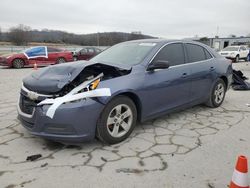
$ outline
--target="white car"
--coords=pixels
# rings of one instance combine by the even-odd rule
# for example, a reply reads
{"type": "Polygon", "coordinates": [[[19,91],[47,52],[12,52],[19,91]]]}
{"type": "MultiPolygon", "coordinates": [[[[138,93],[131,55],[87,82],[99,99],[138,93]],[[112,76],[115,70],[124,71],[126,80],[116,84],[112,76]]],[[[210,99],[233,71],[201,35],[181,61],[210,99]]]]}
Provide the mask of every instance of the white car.
{"type": "Polygon", "coordinates": [[[234,61],[234,62],[238,62],[241,59],[245,59],[243,60],[247,61],[247,57],[249,52],[247,48],[244,46],[229,46],[225,48],[220,51],[219,54],[225,57],[234,61]]]}

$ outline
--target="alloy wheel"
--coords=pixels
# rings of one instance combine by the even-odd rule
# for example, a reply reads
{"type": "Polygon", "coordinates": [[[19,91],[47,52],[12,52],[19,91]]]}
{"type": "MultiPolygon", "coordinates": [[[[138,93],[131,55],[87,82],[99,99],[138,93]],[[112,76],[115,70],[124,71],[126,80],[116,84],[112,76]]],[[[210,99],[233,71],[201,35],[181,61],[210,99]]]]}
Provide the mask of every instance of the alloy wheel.
{"type": "Polygon", "coordinates": [[[219,83],[216,87],[214,91],[214,93],[215,99],[214,99],[217,104],[221,103],[223,101],[225,93],[225,89],[222,83],[219,83]]]}
{"type": "Polygon", "coordinates": [[[13,67],[19,69],[23,67],[24,65],[24,63],[22,59],[15,59],[13,62],[13,67]]]}
{"type": "Polygon", "coordinates": [[[132,111],[128,105],[124,104],[119,104],[113,108],[109,114],[107,121],[107,129],[109,133],[112,137],[118,138],[124,136],[130,129],[132,125],[133,121],[133,115],[132,111]]]}

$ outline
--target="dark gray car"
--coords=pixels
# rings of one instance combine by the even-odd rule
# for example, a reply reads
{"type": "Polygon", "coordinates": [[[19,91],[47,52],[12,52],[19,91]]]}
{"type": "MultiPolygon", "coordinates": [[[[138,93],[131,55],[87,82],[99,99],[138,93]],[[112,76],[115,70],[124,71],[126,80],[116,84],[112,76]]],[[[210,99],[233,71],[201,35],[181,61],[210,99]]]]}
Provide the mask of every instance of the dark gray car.
{"type": "Polygon", "coordinates": [[[224,99],[226,91],[229,87],[232,77],[232,66],[230,62],[205,45],[196,42],[177,40],[138,40],[118,44],[106,50],[89,61],[80,61],[73,63],[66,63],[41,69],[24,79],[18,107],[19,117],[24,127],[35,135],[61,142],[80,142],[90,140],[96,137],[105,142],[111,144],[121,142],[129,136],[138,121],[144,121],[177,110],[204,103],[211,107],[217,107],[221,105],[224,99]]]}

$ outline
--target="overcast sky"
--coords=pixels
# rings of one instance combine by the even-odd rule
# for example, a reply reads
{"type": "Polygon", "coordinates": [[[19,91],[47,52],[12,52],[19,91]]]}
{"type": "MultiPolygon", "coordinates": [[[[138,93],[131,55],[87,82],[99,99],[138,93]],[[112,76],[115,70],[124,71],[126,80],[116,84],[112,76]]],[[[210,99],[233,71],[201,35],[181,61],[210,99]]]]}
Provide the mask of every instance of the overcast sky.
{"type": "Polygon", "coordinates": [[[33,29],[41,29],[45,28],[59,30],[81,34],[97,32],[102,32],[119,31],[123,32],[140,31],[144,34],[160,37],[169,38],[179,38],[192,37],[196,35],[212,37],[217,33],[217,26],[219,36],[223,37],[232,34],[239,36],[250,34],[250,0],[64,0],[1,0],[0,7],[0,27],[5,31],[10,27],[19,24],[24,24],[29,26],[33,29]]]}

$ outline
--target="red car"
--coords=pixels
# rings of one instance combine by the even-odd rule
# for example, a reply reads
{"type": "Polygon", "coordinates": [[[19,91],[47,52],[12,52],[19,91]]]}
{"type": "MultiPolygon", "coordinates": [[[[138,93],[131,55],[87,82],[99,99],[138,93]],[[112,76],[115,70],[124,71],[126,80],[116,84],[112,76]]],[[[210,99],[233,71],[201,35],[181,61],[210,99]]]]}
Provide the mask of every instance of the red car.
{"type": "Polygon", "coordinates": [[[101,52],[102,52],[102,50],[98,48],[94,47],[86,47],[82,49],[74,55],[74,59],[77,60],[88,60],[90,59],[101,52]]]}
{"type": "Polygon", "coordinates": [[[47,65],[61,63],[73,61],[73,56],[71,52],[69,51],[64,50],[50,47],[43,46],[41,47],[33,47],[28,49],[21,53],[11,54],[4,55],[0,56],[0,65],[5,66],[17,68],[21,68],[25,66],[33,66],[36,62],[37,66],[45,66],[47,65]]]}

